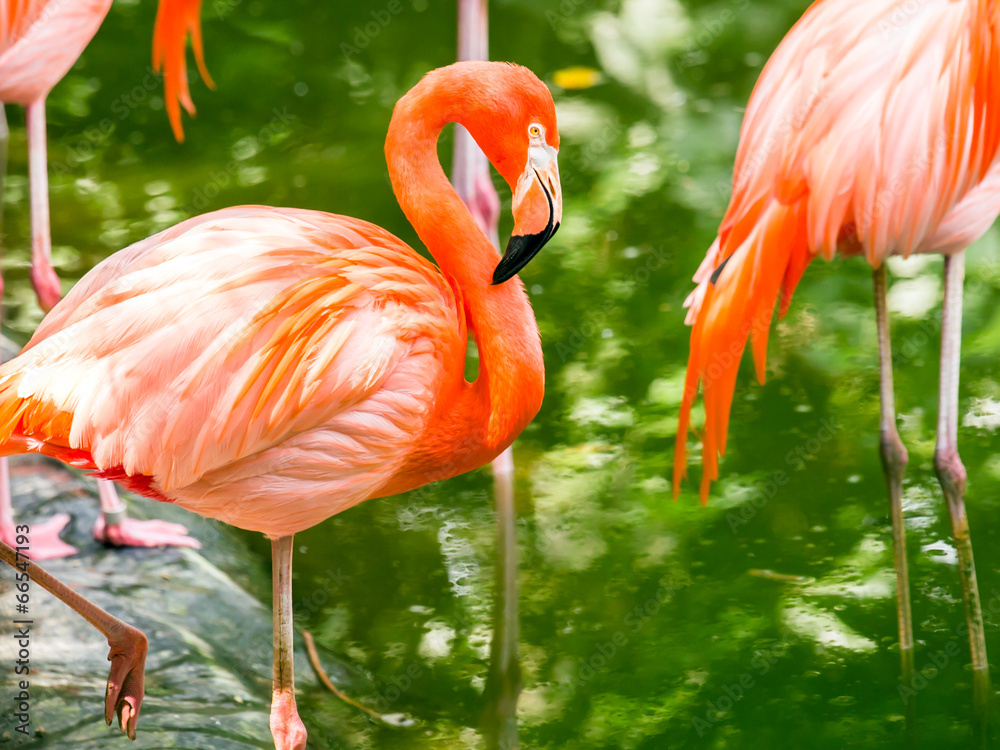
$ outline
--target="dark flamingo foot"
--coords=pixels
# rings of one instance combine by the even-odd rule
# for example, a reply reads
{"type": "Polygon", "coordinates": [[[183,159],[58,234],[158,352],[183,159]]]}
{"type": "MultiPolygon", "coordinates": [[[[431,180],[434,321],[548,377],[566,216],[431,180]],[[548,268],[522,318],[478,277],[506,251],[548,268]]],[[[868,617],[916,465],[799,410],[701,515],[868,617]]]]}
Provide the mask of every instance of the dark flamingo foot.
{"type": "Polygon", "coordinates": [[[107,525],[103,515],[99,515],[93,530],[94,539],[110,546],[121,547],[186,547],[198,550],[201,546],[199,541],[187,535],[187,530],[183,525],[157,520],[144,521],[126,517],[118,523],[107,525]]]}
{"type": "MultiPolygon", "coordinates": [[[[44,560],[68,557],[76,553],[77,549],[61,540],[58,536],[70,519],[69,514],[61,513],[43,522],[26,524],[31,528],[28,536],[30,541],[28,553],[31,560],[44,560]]],[[[12,547],[18,546],[16,540],[17,534],[12,529],[0,528],[0,540],[12,547]]]]}
{"type": "Polygon", "coordinates": [[[108,657],[112,664],[107,685],[105,705],[105,721],[110,727],[113,717],[117,715],[120,730],[131,739],[135,741],[137,720],[144,694],[144,668],[148,645],[146,636],[136,628],[125,625],[120,636],[109,638],[110,653],[108,657]]]}

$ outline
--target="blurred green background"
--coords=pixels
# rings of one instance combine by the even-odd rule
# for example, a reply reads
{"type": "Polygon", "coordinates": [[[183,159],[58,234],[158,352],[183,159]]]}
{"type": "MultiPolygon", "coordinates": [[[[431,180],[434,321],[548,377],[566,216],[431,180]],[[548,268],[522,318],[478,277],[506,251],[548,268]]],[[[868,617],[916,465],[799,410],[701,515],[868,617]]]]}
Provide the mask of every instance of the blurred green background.
{"type": "MultiPolygon", "coordinates": [[[[681,305],[726,204],[742,111],[763,63],[808,4],[803,0],[622,0],[499,0],[491,4],[491,55],[525,64],[545,80],[572,64],[597,68],[603,81],[583,91],[553,90],[559,115],[565,212],[562,230],[524,272],[544,340],[548,387],[542,412],[515,445],[521,610],[519,731],[524,748],[902,748],[904,707],[900,698],[890,526],[878,451],[877,359],[870,271],[861,259],[814,264],[770,343],[767,385],[757,385],[746,362],[734,402],[729,452],[707,508],[700,507],[693,483],[672,503],[667,481],[688,341],[681,305]]],[[[440,0],[399,0],[401,9],[372,35],[372,11],[383,19],[390,2],[204,0],[206,60],[219,90],[191,81],[199,115],[185,121],[187,143],[174,143],[163,108],[161,82],[148,70],[155,3],[118,0],[93,43],[48,100],[53,251],[66,287],[110,253],[193,214],[242,203],[300,206],[365,218],[420,246],[390,192],[381,146],[393,104],[425,72],[455,59],[455,4],[440,0]]],[[[483,470],[410,495],[368,502],[297,537],[295,592],[300,623],[357,675],[347,684],[361,702],[413,718],[407,728],[385,728],[322,692],[301,697],[312,748],[473,748],[482,746],[496,558],[491,477],[483,470]]],[[[916,746],[969,747],[972,740],[971,682],[950,523],[932,468],[938,373],[940,259],[915,259],[890,265],[897,404],[911,463],[905,487],[918,670],[916,746]]],[[[1000,509],[1000,381],[1000,236],[993,230],[969,252],[959,441],[969,474],[968,506],[992,656],[1000,655],[1000,557],[993,520],[1000,509]]],[[[28,282],[29,216],[23,112],[7,107],[13,134],[3,210],[4,323],[23,341],[41,318],[28,282]]],[[[259,596],[268,601],[269,547],[261,537],[244,535],[259,557],[259,596]]],[[[510,230],[509,191],[496,177],[504,205],[501,236],[510,230]]],[[[450,134],[445,134],[441,158],[450,161],[450,134]]]]}

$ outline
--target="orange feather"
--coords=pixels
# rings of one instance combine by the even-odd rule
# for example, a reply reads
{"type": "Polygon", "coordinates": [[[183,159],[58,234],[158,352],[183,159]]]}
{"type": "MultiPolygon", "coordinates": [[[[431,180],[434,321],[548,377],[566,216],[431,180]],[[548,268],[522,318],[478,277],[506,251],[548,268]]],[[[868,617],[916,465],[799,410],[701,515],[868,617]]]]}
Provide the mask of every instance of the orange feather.
{"type": "Polygon", "coordinates": [[[182,105],[189,115],[195,115],[195,107],[190,95],[187,68],[186,47],[189,36],[197,67],[202,79],[208,87],[214,89],[215,85],[208,72],[204,59],[200,20],[201,0],[160,0],[154,28],[153,47],[153,67],[156,72],[163,72],[166,108],[175,137],[179,142],[183,142],[184,136],[180,110],[182,105]]]}

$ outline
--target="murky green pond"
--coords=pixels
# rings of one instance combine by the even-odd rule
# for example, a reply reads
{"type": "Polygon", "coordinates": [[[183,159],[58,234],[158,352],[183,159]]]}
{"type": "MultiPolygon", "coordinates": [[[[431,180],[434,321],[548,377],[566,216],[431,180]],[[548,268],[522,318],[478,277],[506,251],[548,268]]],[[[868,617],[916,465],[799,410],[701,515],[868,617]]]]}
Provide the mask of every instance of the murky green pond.
{"type": "MultiPolygon", "coordinates": [[[[545,79],[571,64],[597,67],[605,80],[587,91],[557,91],[566,207],[562,231],[524,273],[543,334],[548,386],[543,412],[516,444],[520,622],[518,730],[525,748],[904,748],[905,707],[900,697],[890,527],[877,446],[877,370],[870,272],[860,260],[816,264],[807,274],[788,317],[771,338],[768,384],[757,386],[748,365],[740,377],[723,477],[704,509],[691,486],[672,503],[667,480],[688,341],[681,305],[725,206],[742,109],[764,61],[807,4],[804,0],[656,1],[512,0],[492,3],[492,55],[526,64],[545,79]]],[[[381,143],[394,101],[425,72],[454,59],[455,4],[438,0],[267,3],[260,0],[205,0],[207,57],[219,91],[193,84],[199,117],[186,123],[187,143],[174,144],[162,109],[161,86],[147,70],[154,3],[118,0],[97,38],[49,100],[53,240],[59,270],[70,281],[111,252],[194,213],[246,202],[331,210],[372,220],[416,244],[387,182],[381,143]]],[[[327,653],[366,677],[358,701],[415,720],[408,728],[383,727],[325,693],[304,694],[301,705],[316,748],[471,748],[484,746],[484,721],[508,695],[489,674],[497,559],[491,477],[485,470],[409,495],[367,503],[299,536],[295,585],[299,616],[327,653]]],[[[961,598],[947,513],[933,473],[941,263],[915,260],[892,266],[897,403],[911,459],[906,492],[918,679],[915,745],[922,748],[972,747],[973,713],[961,598]]],[[[969,252],[960,441],[969,476],[968,506],[994,665],[1000,665],[1000,560],[995,520],[1000,510],[1000,234],[993,230],[969,252]]],[[[26,276],[29,225],[23,114],[11,107],[11,160],[5,194],[5,320],[23,338],[40,319],[26,276]]],[[[262,572],[269,570],[268,545],[250,534],[262,572]]],[[[510,228],[507,189],[502,234],[510,228]]]]}

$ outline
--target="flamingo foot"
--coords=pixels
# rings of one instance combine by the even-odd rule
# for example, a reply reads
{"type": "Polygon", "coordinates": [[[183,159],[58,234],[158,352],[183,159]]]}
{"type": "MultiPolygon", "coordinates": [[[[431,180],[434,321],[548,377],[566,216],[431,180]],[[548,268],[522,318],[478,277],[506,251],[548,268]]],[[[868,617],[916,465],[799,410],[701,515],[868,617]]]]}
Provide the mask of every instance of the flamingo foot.
{"type": "MultiPolygon", "coordinates": [[[[43,560],[63,558],[76,554],[77,549],[61,540],[58,536],[71,518],[68,514],[60,513],[43,522],[30,524],[30,548],[29,553],[32,560],[43,560]]],[[[17,547],[15,527],[9,528],[0,528],[0,540],[12,547],[17,547]]]]}
{"type": "Polygon", "coordinates": [[[42,264],[34,263],[31,268],[30,277],[38,299],[39,305],[44,312],[48,312],[62,299],[62,290],[60,281],[53,267],[46,263],[42,264]]]}
{"type": "Polygon", "coordinates": [[[144,521],[126,517],[117,523],[107,524],[102,513],[98,518],[93,530],[93,535],[96,540],[110,546],[121,547],[186,547],[196,549],[201,548],[200,541],[187,535],[187,530],[183,525],[157,520],[144,521]]]}
{"type": "Polygon", "coordinates": [[[144,668],[148,645],[147,637],[136,628],[126,625],[121,635],[108,640],[110,648],[109,659],[112,663],[107,686],[105,704],[105,721],[109,727],[113,717],[117,715],[120,730],[132,740],[136,739],[136,725],[144,694],[144,668]]]}
{"type": "Polygon", "coordinates": [[[274,741],[276,750],[305,750],[306,746],[307,734],[305,727],[298,714],[293,689],[287,691],[279,690],[273,691],[270,718],[270,727],[274,741]]]}

